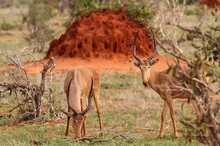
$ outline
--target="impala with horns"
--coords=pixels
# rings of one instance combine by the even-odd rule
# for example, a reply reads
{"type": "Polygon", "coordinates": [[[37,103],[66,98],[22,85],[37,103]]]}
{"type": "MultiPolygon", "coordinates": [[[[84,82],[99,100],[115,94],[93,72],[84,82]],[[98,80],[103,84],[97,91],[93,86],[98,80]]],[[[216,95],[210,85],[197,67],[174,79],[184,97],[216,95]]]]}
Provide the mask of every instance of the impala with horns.
{"type": "MultiPolygon", "coordinates": [[[[133,57],[138,61],[136,62],[130,61],[132,64],[140,69],[143,83],[144,86],[149,86],[156,92],[157,92],[164,101],[161,117],[161,123],[160,132],[158,137],[159,139],[163,137],[164,133],[164,128],[167,109],[168,107],[169,109],[174,131],[174,138],[178,138],[178,134],[176,126],[176,122],[173,103],[173,99],[177,98],[184,99],[188,99],[190,96],[190,94],[177,89],[177,87],[181,86],[181,82],[174,77],[168,74],[168,70],[161,71],[161,72],[157,71],[155,67],[152,65],[154,65],[160,60],[158,59],[153,60],[156,54],[156,44],[154,34],[152,30],[151,31],[153,37],[154,45],[154,51],[152,55],[145,60],[142,60],[141,58],[136,55],[136,39],[138,34],[138,30],[137,32],[134,39],[133,53],[133,57]]],[[[199,107],[195,100],[191,100],[192,104],[196,113],[198,119],[200,118],[201,114],[199,107]]]]}
{"type": "Polygon", "coordinates": [[[100,108],[100,79],[98,73],[92,69],[87,67],[79,66],[68,72],[68,73],[65,79],[64,86],[64,90],[66,94],[67,98],[68,112],[63,111],[67,116],[67,121],[66,134],[64,135],[68,136],[70,118],[72,118],[72,126],[75,133],[75,138],[80,138],[81,136],[85,136],[86,132],[86,125],[87,115],[91,108],[92,101],[92,97],[94,99],[97,112],[99,120],[100,130],[102,130],[102,118],[100,108]]]}

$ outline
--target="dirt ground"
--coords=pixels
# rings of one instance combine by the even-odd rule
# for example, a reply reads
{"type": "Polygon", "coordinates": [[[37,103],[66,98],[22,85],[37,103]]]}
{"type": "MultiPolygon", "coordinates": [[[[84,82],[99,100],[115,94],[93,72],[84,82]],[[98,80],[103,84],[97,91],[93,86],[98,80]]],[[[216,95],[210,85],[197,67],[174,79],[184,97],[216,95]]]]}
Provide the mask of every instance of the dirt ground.
{"type": "MultiPolygon", "coordinates": [[[[129,63],[129,60],[135,61],[136,60],[132,57],[126,57],[123,55],[118,55],[109,59],[105,58],[93,58],[83,59],[78,57],[74,58],[57,58],[56,61],[56,66],[54,70],[54,72],[59,72],[67,70],[70,70],[77,66],[85,66],[90,67],[94,69],[99,72],[107,72],[112,71],[110,72],[118,71],[129,72],[133,72],[138,71],[138,68],[129,63]]],[[[159,60],[159,62],[155,65],[159,72],[160,71],[167,69],[168,67],[167,63],[173,63],[172,59],[170,57],[166,56],[161,56],[157,55],[154,59],[158,58],[159,60]]],[[[38,62],[35,63],[34,62],[23,64],[27,72],[30,73],[39,73],[42,71],[43,67],[42,68],[42,63],[38,62]]],[[[4,70],[8,68],[14,68],[11,66],[2,66],[1,68],[0,66],[0,70],[4,70]]],[[[45,63],[48,60],[46,59],[42,61],[45,63]]],[[[146,58],[141,58],[144,59],[146,58]]]]}

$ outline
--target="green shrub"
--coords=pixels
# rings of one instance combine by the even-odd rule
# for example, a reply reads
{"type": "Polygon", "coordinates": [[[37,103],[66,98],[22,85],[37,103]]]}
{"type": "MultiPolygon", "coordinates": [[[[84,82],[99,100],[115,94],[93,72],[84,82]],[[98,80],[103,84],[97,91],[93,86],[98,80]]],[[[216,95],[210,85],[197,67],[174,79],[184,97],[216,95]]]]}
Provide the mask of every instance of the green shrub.
{"type": "Polygon", "coordinates": [[[35,0],[29,7],[29,9],[26,20],[29,33],[29,35],[27,38],[27,40],[30,44],[35,45],[36,45],[36,49],[33,51],[41,52],[43,51],[47,42],[53,38],[53,32],[51,28],[47,26],[49,25],[47,23],[54,15],[53,10],[53,6],[50,5],[43,1],[41,1],[35,0]]]}
{"type": "Polygon", "coordinates": [[[186,10],[185,13],[187,15],[195,15],[195,11],[193,10],[186,10]]]}
{"type": "Polygon", "coordinates": [[[92,12],[99,9],[100,7],[98,4],[98,3],[87,0],[83,0],[85,1],[80,1],[78,5],[79,7],[79,9],[75,12],[75,16],[78,17],[82,16],[86,16],[90,14],[92,12]]]}
{"type": "Polygon", "coordinates": [[[136,2],[137,3],[128,3],[125,5],[126,9],[126,14],[129,18],[142,25],[146,25],[148,22],[148,21],[152,19],[154,15],[154,12],[150,10],[150,8],[146,6],[136,2]]]}
{"type": "Polygon", "coordinates": [[[154,15],[154,13],[146,4],[135,1],[126,2],[120,1],[112,1],[103,3],[102,1],[98,0],[94,1],[90,0],[84,0],[80,1],[77,1],[71,4],[72,10],[70,15],[74,18],[77,18],[83,16],[87,16],[91,13],[95,11],[102,11],[107,9],[113,11],[117,11],[123,8],[125,8],[125,12],[127,16],[128,17],[132,20],[142,25],[146,25],[148,22],[148,21],[152,19],[154,15]]]}
{"type": "Polygon", "coordinates": [[[4,20],[0,26],[1,30],[11,30],[15,29],[15,25],[14,25],[11,23],[7,22],[4,20]]]}
{"type": "MultiPolygon", "coordinates": [[[[198,0],[186,0],[186,4],[190,5],[191,4],[198,3],[200,1],[198,0]]],[[[179,5],[180,4],[183,4],[184,0],[178,0],[179,5]]]]}

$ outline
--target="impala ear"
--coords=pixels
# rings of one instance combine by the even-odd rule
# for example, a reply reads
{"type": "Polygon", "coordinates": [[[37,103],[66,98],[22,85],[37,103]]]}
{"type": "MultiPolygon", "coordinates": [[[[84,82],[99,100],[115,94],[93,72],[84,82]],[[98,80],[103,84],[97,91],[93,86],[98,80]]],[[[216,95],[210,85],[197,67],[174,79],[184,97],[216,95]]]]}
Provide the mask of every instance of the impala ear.
{"type": "Polygon", "coordinates": [[[137,62],[136,62],[129,60],[129,62],[133,65],[137,67],[139,67],[139,63],[137,62]]]}
{"type": "Polygon", "coordinates": [[[159,59],[155,59],[157,60],[154,60],[150,62],[150,66],[151,66],[155,64],[159,61],[159,59]]]}
{"type": "Polygon", "coordinates": [[[67,112],[63,110],[60,111],[62,112],[69,117],[72,117],[73,115],[73,113],[71,112],[67,112]]]}

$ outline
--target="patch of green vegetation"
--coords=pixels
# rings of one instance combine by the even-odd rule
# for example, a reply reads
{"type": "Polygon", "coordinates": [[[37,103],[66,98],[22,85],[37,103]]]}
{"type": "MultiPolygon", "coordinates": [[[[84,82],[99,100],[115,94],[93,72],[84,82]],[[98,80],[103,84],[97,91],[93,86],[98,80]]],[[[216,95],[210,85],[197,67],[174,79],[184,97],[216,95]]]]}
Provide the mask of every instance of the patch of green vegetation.
{"type": "Polygon", "coordinates": [[[185,14],[188,15],[194,15],[196,13],[194,12],[196,11],[192,10],[189,9],[185,11],[185,14]]]}
{"type": "MultiPolygon", "coordinates": [[[[65,127],[63,122],[62,126],[57,125],[39,124],[19,126],[10,127],[4,128],[5,127],[0,127],[1,132],[2,131],[0,135],[0,139],[1,145],[33,145],[37,144],[50,146],[69,145],[67,146],[75,145],[73,146],[81,145],[85,146],[90,145],[89,141],[81,142],[83,141],[79,142],[74,141],[72,133],[68,139],[64,139],[64,133],[65,127]],[[61,128],[63,133],[58,133],[61,128]]],[[[128,132],[124,132],[121,128],[120,130],[116,128],[115,130],[111,132],[107,132],[104,137],[100,136],[96,138],[101,142],[94,143],[93,145],[128,145],[142,145],[175,146],[177,145],[182,146],[187,146],[185,145],[195,146],[199,145],[197,142],[187,143],[182,139],[180,138],[174,141],[173,142],[172,137],[171,135],[163,137],[165,138],[157,141],[156,136],[147,137],[128,132]]],[[[91,125],[87,125],[88,128],[91,125]]],[[[124,128],[126,129],[130,128],[129,126],[128,128],[124,128]]]]}
{"type": "Polygon", "coordinates": [[[126,14],[129,18],[142,25],[146,25],[149,21],[153,19],[154,15],[154,12],[148,7],[140,3],[136,3],[138,2],[134,3],[128,3],[125,5],[126,9],[126,14]]]}
{"type": "Polygon", "coordinates": [[[106,89],[125,89],[127,88],[136,86],[136,82],[131,82],[132,79],[136,80],[135,79],[135,77],[133,73],[129,74],[125,73],[114,72],[116,73],[106,73],[108,74],[108,78],[105,77],[105,75],[101,78],[102,82],[101,83],[101,88],[106,89]]]}
{"type": "MultiPolygon", "coordinates": [[[[5,53],[11,54],[13,53],[17,54],[14,52],[20,52],[20,51],[23,47],[27,45],[24,41],[16,40],[12,40],[14,41],[0,41],[0,53],[5,53]]],[[[1,54],[2,57],[0,59],[0,66],[2,66],[6,65],[6,58],[2,55],[4,54],[1,54]]]]}
{"type": "Polygon", "coordinates": [[[120,89],[125,88],[131,85],[130,84],[129,82],[122,83],[120,82],[115,82],[113,83],[103,83],[102,82],[101,87],[105,89],[110,89],[115,88],[119,89],[122,88],[120,89]]]}
{"type": "Polygon", "coordinates": [[[0,29],[3,30],[12,30],[16,28],[15,25],[6,21],[3,21],[0,26],[0,29]]]}
{"type": "Polygon", "coordinates": [[[24,47],[28,45],[23,39],[23,41],[19,40],[12,40],[8,41],[0,41],[0,52],[5,52],[9,53],[16,52],[20,52],[24,47]]]}
{"type": "Polygon", "coordinates": [[[0,124],[10,123],[14,121],[16,119],[14,118],[10,118],[2,116],[1,118],[0,116],[0,124]]]}
{"type": "Polygon", "coordinates": [[[198,3],[200,1],[198,0],[178,0],[176,1],[180,4],[184,4],[184,2],[188,5],[195,4],[193,3],[198,3]]]}
{"type": "MultiPolygon", "coordinates": [[[[115,11],[119,11],[120,9],[124,9],[127,16],[128,17],[138,23],[142,25],[146,25],[149,21],[153,19],[154,13],[147,5],[147,3],[142,2],[142,3],[135,1],[128,1],[130,2],[124,1],[119,1],[107,2],[103,2],[100,0],[95,1],[89,0],[80,0],[82,1],[78,1],[73,4],[72,5],[73,8],[71,12],[71,16],[74,18],[78,18],[83,16],[87,16],[91,13],[95,11],[102,11],[106,10],[115,11]]],[[[68,22],[65,24],[69,24],[69,20],[68,22]]]]}
{"type": "Polygon", "coordinates": [[[0,66],[1,66],[5,65],[5,61],[0,59],[0,66]]]}
{"type": "Polygon", "coordinates": [[[34,52],[43,52],[46,47],[46,44],[51,40],[54,38],[53,33],[54,33],[53,31],[47,24],[50,19],[55,16],[55,13],[53,11],[53,5],[43,1],[34,0],[33,3],[30,4],[28,13],[27,14],[25,17],[26,18],[25,21],[27,24],[27,26],[29,33],[28,37],[26,37],[27,41],[32,45],[36,45],[35,49],[34,47],[34,52]]]}

